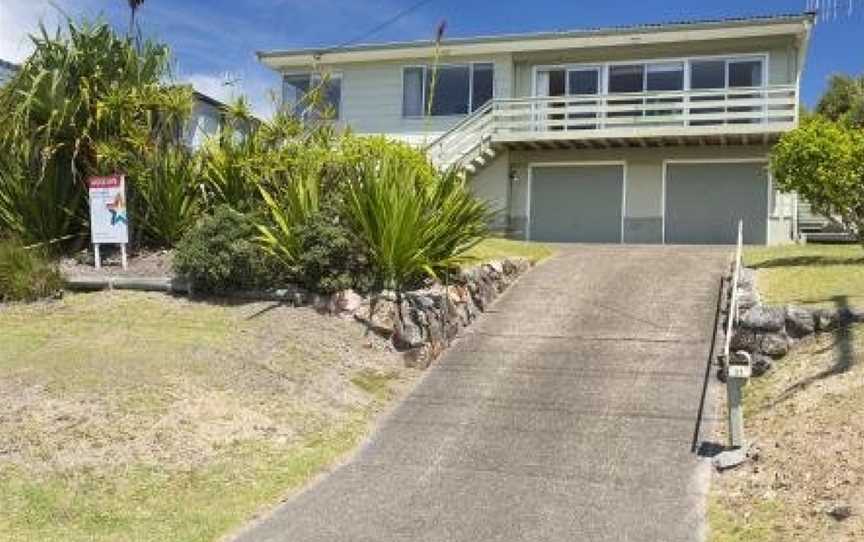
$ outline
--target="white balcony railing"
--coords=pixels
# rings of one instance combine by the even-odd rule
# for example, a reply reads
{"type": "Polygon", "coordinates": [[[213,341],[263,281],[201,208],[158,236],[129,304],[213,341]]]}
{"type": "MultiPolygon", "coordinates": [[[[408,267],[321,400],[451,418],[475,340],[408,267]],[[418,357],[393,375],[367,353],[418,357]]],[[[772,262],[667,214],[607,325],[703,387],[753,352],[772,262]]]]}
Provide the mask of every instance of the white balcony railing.
{"type": "Polygon", "coordinates": [[[791,129],[797,123],[798,107],[798,93],[795,84],[770,87],[568,96],[558,97],[535,97],[494,100],[465,119],[430,145],[433,158],[440,166],[448,167],[465,159],[488,143],[502,142],[629,137],[652,137],[771,132],[791,129]]]}

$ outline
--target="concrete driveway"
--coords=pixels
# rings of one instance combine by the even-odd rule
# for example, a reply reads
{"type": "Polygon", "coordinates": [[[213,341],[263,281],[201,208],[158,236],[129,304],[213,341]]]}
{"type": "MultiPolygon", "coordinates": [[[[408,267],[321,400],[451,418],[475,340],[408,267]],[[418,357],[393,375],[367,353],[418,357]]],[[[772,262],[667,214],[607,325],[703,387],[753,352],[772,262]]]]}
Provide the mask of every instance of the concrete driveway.
{"type": "Polygon", "coordinates": [[[349,541],[353,542],[426,541],[697,541],[704,537],[704,504],[709,466],[690,452],[713,325],[718,281],[729,255],[728,249],[679,247],[565,246],[558,255],[526,275],[432,368],[411,395],[385,419],[368,443],[351,461],[295,497],[239,536],[241,541],[349,541]]]}

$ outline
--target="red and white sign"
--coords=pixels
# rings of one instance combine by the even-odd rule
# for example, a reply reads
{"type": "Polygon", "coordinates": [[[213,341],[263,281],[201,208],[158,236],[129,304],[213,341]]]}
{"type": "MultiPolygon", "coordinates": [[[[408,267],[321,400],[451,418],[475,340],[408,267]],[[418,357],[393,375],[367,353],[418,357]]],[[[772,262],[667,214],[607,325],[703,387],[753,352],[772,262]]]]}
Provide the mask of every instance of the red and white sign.
{"type": "Polygon", "coordinates": [[[110,176],[89,178],[87,183],[89,191],[91,237],[93,244],[128,244],[128,216],[125,195],[125,177],[119,174],[110,176]]]}

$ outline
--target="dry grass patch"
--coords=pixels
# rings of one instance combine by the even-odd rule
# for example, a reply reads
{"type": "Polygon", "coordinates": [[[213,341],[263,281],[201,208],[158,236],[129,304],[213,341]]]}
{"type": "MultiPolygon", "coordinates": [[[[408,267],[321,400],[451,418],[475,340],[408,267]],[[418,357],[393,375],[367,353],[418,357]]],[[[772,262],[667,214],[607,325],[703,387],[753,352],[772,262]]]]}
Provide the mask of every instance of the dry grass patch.
{"type": "Polygon", "coordinates": [[[192,302],[159,295],[111,292],[88,295],[72,295],[59,302],[0,308],[0,325],[5,339],[0,354],[0,540],[212,540],[237,527],[263,507],[269,506],[350,450],[366,432],[370,419],[390,400],[406,390],[416,373],[406,370],[381,340],[364,336],[361,326],[306,310],[263,303],[235,305],[192,302]]]}
{"type": "Polygon", "coordinates": [[[745,409],[748,438],[757,444],[758,460],[715,478],[710,513],[713,542],[738,541],[851,541],[864,539],[864,418],[860,415],[864,401],[864,325],[805,340],[771,372],[754,381],[746,388],[745,409]],[[853,516],[843,521],[834,520],[828,513],[839,506],[852,506],[853,516]]]}

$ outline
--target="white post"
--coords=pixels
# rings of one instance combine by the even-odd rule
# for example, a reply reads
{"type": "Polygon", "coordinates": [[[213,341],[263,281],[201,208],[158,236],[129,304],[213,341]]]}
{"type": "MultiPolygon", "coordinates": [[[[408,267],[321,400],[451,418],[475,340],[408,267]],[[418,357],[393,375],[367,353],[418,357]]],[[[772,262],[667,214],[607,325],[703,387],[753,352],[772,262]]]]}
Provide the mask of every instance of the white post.
{"type": "Polygon", "coordinates": [[[745,445],[744,430],[744,420],[742,402],[742,388],[747,379],[729,375],[727,379],[727,392],[729,424],[729,440],[731,448],[741,448],[745,445]]]}
{"type": "Polygon", "coordinates": [[[743,233],[743,221],[739,221],[734,271],[733,272],[730,302],[724,349],[726,363],[728,416],[730,447],[735,448],[741,448],[745,447],[744,422],[742,399],[742,389],[750,375],[751,367],[749,354],[742,353],[733,359],[730,350],[731,336],[734,331],[734,324],[737,320],[738,302],[737,293],[742,257],[743,233]]]}
{"type": "Polygon", "coordinates": [[[127,266],[128,262],[127,257],[127,252],[126,245],[125,243],[121,243],[121,256],[122,268],[124,271],[127,270],[127,266]]]}
{"type": "Polygon", "coordinates": [[[97,243],[95,244],[94,245],[94,251],[95,269],[100,271],[101,267],[100,246],[101,245],[97,243]]]}

